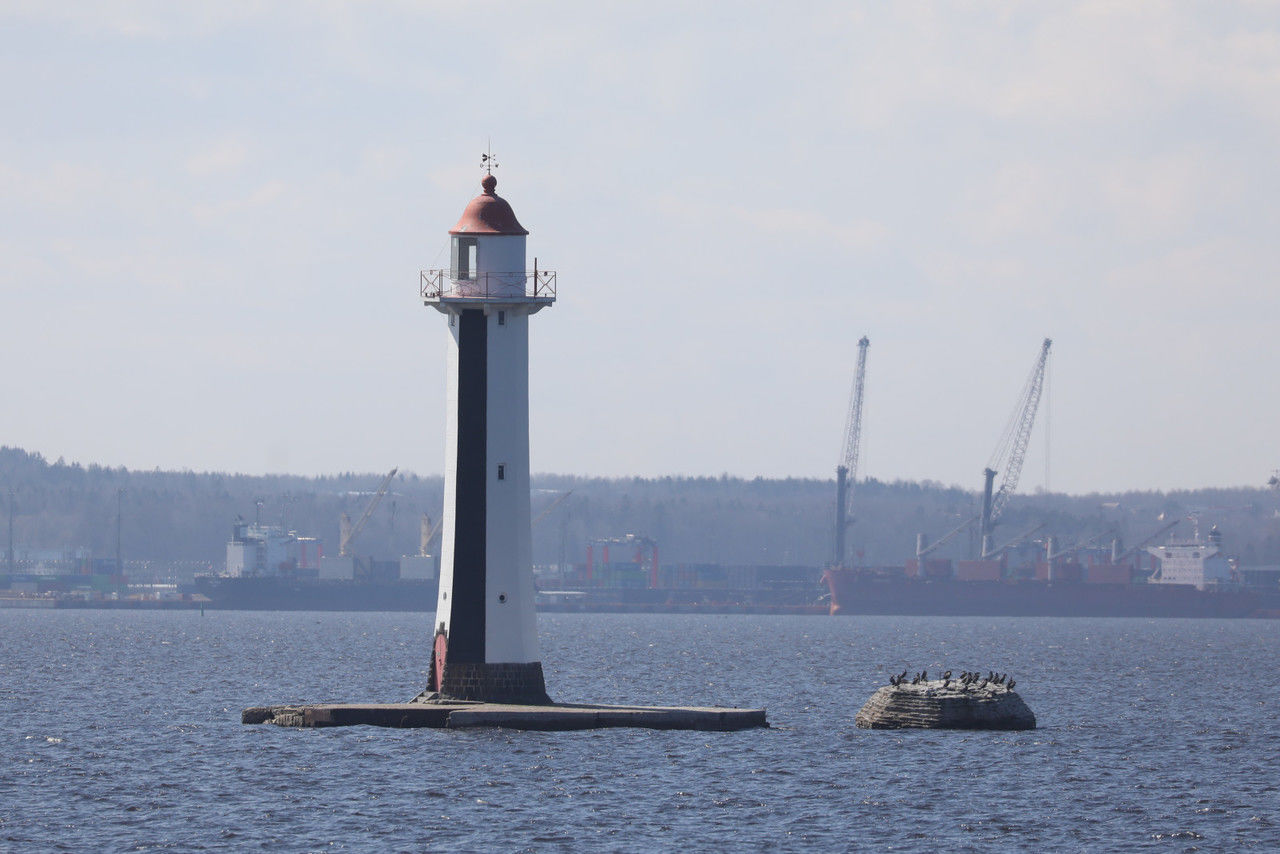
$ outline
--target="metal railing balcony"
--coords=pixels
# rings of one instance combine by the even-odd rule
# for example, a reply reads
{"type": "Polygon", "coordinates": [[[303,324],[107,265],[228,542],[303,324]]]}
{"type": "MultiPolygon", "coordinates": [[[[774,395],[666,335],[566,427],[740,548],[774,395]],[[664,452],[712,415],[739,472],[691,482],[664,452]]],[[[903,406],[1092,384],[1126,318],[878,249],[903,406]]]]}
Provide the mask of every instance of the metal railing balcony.
{"type": "Polygon", "coordinates": [[[552,302],[556,297],[556,271],[538,270],[519,272],[495,272],[481,273],[469,278],[455,278],[450,269],[428,269],[420,271],[420,297],[427,302],[436,302],[442,300],[510,300],[552,302]]]}

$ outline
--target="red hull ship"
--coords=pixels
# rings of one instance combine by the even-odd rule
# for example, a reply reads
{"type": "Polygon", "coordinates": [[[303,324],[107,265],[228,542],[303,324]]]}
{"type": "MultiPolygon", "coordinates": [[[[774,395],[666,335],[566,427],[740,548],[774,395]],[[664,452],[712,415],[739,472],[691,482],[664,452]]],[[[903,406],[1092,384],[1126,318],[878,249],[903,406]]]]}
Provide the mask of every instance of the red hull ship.
{"type": "Polygon", "coordinates": [[[871,570],[832,568],[825,571],[823,578],[830,592],[830,614],[837,615],[1168,617],[1224,618],[1274,617],[1280,614],[1280,592],[1245,588],[1204,590],[1189,585],[1145,583],[1090,583],[1082,579],[1054,581],[1027,579],[965,580],[953,578],[910,578],[871,570]]]}

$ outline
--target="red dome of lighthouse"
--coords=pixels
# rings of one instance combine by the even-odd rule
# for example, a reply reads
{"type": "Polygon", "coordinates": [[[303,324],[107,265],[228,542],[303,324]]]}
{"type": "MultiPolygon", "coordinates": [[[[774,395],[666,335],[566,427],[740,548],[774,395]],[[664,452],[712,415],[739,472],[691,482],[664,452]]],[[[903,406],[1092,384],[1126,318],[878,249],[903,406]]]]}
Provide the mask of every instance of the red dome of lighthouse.
{"type": "Polygon", "coordinates": [[[467,206],[458,222],[449,233],[455,235],[485,234],[490,235],[526,235],[530,233],[519,224],[509,203],[494,193],[497,181],[490,173],[482,179],[482,194],[474,198],[467,206]]]}

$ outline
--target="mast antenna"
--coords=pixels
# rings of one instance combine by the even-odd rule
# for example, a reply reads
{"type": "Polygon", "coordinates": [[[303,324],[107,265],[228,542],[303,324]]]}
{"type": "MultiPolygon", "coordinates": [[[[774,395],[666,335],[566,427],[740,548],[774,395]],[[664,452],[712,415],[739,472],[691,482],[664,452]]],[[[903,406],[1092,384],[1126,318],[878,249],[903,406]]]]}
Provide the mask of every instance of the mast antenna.
{"type": "Polygon", "coordinates": [[[492,169],[499,166],[495,156],[492,152],[491,139],[487,143],[487,150],[481,154],[481,166],[485,171],[487,175],[492,174],[492,169]]]}

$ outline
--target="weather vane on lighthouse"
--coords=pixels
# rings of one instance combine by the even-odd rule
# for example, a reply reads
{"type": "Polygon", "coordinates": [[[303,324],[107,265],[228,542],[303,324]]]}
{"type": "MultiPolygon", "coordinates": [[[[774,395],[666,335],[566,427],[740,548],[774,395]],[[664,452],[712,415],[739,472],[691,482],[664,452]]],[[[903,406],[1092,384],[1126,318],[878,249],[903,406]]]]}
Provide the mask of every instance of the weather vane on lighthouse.
{"type": "Polygon", "coordinates": [[[486,152],[482,153],[481,158],[481,165],[485,170],[487,174],[491,174],[493,168],[497,168],[499,165],[491,149],[491,143],[489,143],[486,152]]]}

